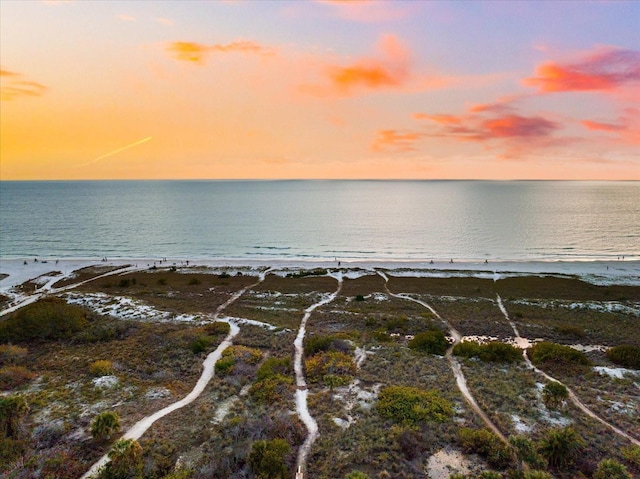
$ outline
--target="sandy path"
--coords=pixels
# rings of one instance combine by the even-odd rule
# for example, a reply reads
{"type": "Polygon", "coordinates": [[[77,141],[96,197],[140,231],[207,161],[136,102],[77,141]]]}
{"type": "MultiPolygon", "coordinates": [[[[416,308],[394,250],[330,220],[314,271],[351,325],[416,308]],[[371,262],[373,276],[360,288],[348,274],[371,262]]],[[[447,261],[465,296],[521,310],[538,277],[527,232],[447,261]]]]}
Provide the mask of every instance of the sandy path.
{"type": "Polygon", "coordinates": [[[0,311],[0,317],[13,312],[23,307],[33,303],[48,294],[54,294],[70,290],[87,283],[106,277],[113,275],[118,275],[122,274],[142,270],[145,268],[132,267],[128,267],[111,271],[95,277],[73,284],[58,288],[53,288],[50,286],[61,280],[70,277],[74,271],[70,271],[67,275],[53,277],[44,285],[35,292],[27,296],[15,305],[0,311]]]}
{"type": "Polygon", "coordinates": [[[325,297],[320,301],[308,307],[301,321],[297,336],[294,342],[295,351],[294,360],[294,369],[296,380],[296,412],[308,430],[308,435],[298,452],[298,456],[297,461],[298,471],[302,471],[305,469],[307,458],[313,444],[319,435],[317,423],[308,410],[308,406],[307,402],[308,392],[306,380],[303,369],[303,344],[306,331],[306,324],[313,311],[319,307],[329,303],[335,299],[342,287],[342,275],[330,275],[338,281],[338,287],[335,292],[325,297]]]}
{"type": "MultiPolygon", "coordinates": [[[[217,349],[208,355],[203,363],[203,371],[199,379],[191,392],[182,399],[160,410],[153,414],[142,419],[132,426],[120,439],[132,439],[137,440],[158,420],[174,411],[183,407],[194,401],[204,390],[214,375],[216,363],[220,358],[225,349],[232,345],[233,338],[239,333],[240,329],[238,326],[230,321],[222,320],[230,325],[230,332],[218,347],[217,349]]],[[[217,319],[220,313],[249,289],[254,287],[264,281],[267,271],[260,274],[258,281],[236,292],[224,303],[217,308],[212,319],[217,319]]],[[[99,472],[99,470],[109,462],[108,453],[100,458],[80,479],[87,479],[91,478],[99,472]]]]}
{"type": "MultiPolygon", "coordinates": [[[[574,392],[565,384],[546,373],[535,366],[528,357],[527,350],[523,348],[523,355],[525,362],[529,368],[533,370],[540,375],[544,377],[549,381],[558,382],[566,387],[571,400],[580,410],[593,419],[599,422],[613,431],[617,434],[625,438],[640,447],[640,441],[601,418],[597,415],[581,402],[574,392]]],[[[516,336],[517,341],[522,339],[515,324],[510,318],[502,302],[501,297],[497,294],[497,302],[500,309],[504,316],[511,326],[516,336]]]]}
{"type": "Polygon", "coordinates": [[[404,294],[396,294],[391,292],[388,287],[388,278],[383,272],[378,272],[381,277],[385,280],[385,288],[388,294],[397,298],[414,302],[424,307],[433,313],[448,329],[451,336],[454,340],[453,344],[446,351],[445,356],[448,362],[456,380],[456,385],[471,408],[496,435],[504,442],[508,443],[507,439],[497,426],[493,422],[478,404],[473,395],[467,386],[466,379],[461,369],[460,364],[453,354],[453,348],[461,341],[462,337],[461,333],[454,328],[447,320],[440,316],[434,308],[427,303],[404,294]]]}

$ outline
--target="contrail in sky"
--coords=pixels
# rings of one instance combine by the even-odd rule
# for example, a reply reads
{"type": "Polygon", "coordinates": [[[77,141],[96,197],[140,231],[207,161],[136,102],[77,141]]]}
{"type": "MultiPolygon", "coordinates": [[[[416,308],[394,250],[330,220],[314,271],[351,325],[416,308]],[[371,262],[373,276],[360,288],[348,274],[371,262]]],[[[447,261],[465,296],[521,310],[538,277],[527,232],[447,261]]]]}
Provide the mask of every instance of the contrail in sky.
{"type": "Polygon", "coordinates": [[[82,164],[78,165],[78,167],[82,167],[90,165],[95,163],[103,159],[119,153],[125,150],[129,149],[146,142],[153,138],[150,136],[145,138],[107,153],[100,156],[92,160],[82,164]]]}

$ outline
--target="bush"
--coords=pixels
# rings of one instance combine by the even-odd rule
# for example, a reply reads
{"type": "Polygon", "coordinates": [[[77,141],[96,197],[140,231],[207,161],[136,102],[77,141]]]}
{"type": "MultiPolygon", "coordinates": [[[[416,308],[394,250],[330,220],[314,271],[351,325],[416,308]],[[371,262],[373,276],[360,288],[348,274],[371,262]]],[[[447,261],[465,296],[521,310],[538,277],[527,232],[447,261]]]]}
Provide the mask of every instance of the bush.
{"type": "Polygon", "coordinates": [[[305,338],[304,345],[304,352],[305,356],[312,356],[320,352],[325,352],[330,350],[331,344],[335,338],[332,336],[328,336],[315,335],[305,338]]]}
{"type": "Polygon", "coordinates": [[[555,369],[568,370],[574,369],[578,367],[591,365],[585,354],[570,347],[549,342],[541,342],[536,344],[529,349],[529,356],[532,362],[537,365],[543,367],[550,367],[555,369]]]}
{"type": "Polygon", "coordinates": [[[472,341],[466,341],[457,344],[453,350],[454,355],[468,358],[475,357],[485,362],[494,362],[511,363],[519,361],[523,359],[521,350],[509,344],[497,341],[493,341],[483,345],[472,341]]]}
{"type": "Polygon", "coordinates": [[[230,331],[230,325],[226,322],[217,321],[212,323],[208,324],[204,328],[208,334],[212,335],[221,336],[226,336],[230,331]]]}
{"type": "Polygon", "coordinates": [[[514,448],[517,455],[520,460],[527,463],[533,468],[537,468],[541,469],[546,467],[546,462],[537,452],[531,440],[525,436],[517,435],[519,436],[511,436],[509,439],[510,445],[514,448]]]}
{"type": "Polygon", "coordinates": [[[356,470],[354,470],[345,476],[345,479],[369,479],[368,475],[360,471],[356,470]]]}
{"type": "Polygon", "coordinates": [[[365,299],[363,295],[360,294],[356,296],[355,300],[358,301],[365,301],[365,299]]]}
{"type": "Polygon", "coordinates": [[[113,446],[108,453],[108,457],[112,460],[105,468],[106,476],[110,479],[121,479],[138,477],[142,469],[143,464],[142,459],[143,451],[138,441],[131,439],[119,439],[113,446]]]}
{"type": "Polygon", "coordinates": [[[562,384],[556,381],[551,381],[544,386],[543,393],[543,400],[545,405],[549,408],[554,409],[561,405],[564,400],[568,399],[569,395],[567,388],[562,384]]]}
{"type": "Polygon", "coordinates": [[[453,416],[453,409],[451,403],[440,396],[438,392],[433,390],[429,391],[416,388],[400,386],[390,386],[381,390],[379,394],[376,406],[378,413],[383,417],[410,426],[417,426],[426,421],[434,421],[443,422],[453,416]]]}
{"type": "Polygon", "coordinates": [[[113,365],[111,361],[105,360],[97,360],[90,364],[89,369],[90,374],[96,377],[106,376],[111,374],[113,371],[113,365]]]}
{"type": "Polygon", "coordinates": [[[279,375],[282,375],[286,376],[292,374],[291,359],[287,357],[285,358],[269,357],[261,364],[256,373],[258,382],[259,381],[279,375]]]}
{"type": "Polygon", "coordinates": [[[593,479],[632,479],[631,474],[627,470],[625,466],[621,464],[617,461],[613,459],[603,459],[598,465],[596,471],[593,476],[593,479]]]}
{"type": "Polygon", "coordinates": [[[253,384],[248,392],[254,401],[266,404],[281,403],[289,399],[288,397],[293,390],[293,378],[289,375],[287,376],[279,374],[275,374],[258,381],[253,384]]]}
{"type": "Polygon", "coordinates": [[[568,427],[561,429],[555,429],[548,431],[546,435],[541,441],[539,445],[539,451],[547,460],[550,466],[558,468],[564,468],[571,464],[575,455],[581,448],[584,442],[580,436],[572,428],[568,427]]]}
{"type": "Polygon", "coordinates": [[[260,440],[253,443],[248,459],[249,467],[258,479],[284,479],[288,477],[288,470],[286,462],[286,458],[290,451],[290,447],[286,440],[280,439],[269,440],[271,441],[260,440]]]}
{"type": "Polygon", "coordinates": [[[357,370],[352,356],[341,352],[330,351],[319,353],[308,359],[305,362],[307,377],[310,382],[323,382],[328,386],[340,386],[348,383],[357,370]]]}
{"type": "Polygon", "coordinates": [[[640,469],[640,446],[631,445],[622,449],[622,454],[625,459],[636,468],[640,469]]]}
{"type": "Polygon", "coordinates": [[[123,288],[128,288],[131,284],[131,283],[130,279],[121,279],[118,283],[118,287],[123,288]]]}
{"type": "Polygon", "coordinates": [[[640,369],[640,347],[629,345],[620,345],[608,349],[606,353],[607,358],[616,364],[627,368],[640,369]]]}
{"type": "Polygon", "coordinates": [[[97,440],[108,440],[113,435],[118,433],[120,429],[120,422],[117,413],[110,411],[104,411],[95,416],[91,423],[90,430],[92,437],[97,440]]]}
{"type": "Polygon", "coordinates": [[[432,354],[444,355],[449,346],[449,344],[442,330],[430,330],[416,334],[414,338],[407,344],[411,349],[432,354]]]}
{"type": "Polygon", "coordinates": [[[59,298],[47,298],[22,308],[13,314],[6,320],[0,323],[0,341],[7,342],[21,342],[33,340],[46,340],[69,339],[74,333],[83,329],[87,324],[87,320],[85,310],[78,306],[68,304],[59,298]]]}
{"type": "Polygon", "coordinates": [[[0,368],[0,389],[3,390],[14,389],[32,380],[36,375],[25,368],[20,366],[8,366],[6,367],[0,368]]]}
{"type": "Polygon", "coordinates": [[[486,429],[475,430],[468,428],[461,428],[458,433],[459,440],[462,448],[465,452],[478,454],[486,458],[489,464],[496,468],[503,469],[509,466],[512,462],[512,451],[510,447],[503,443],[499,437],[494,433],[486,429]]]}
{"type": "Polygon", "coordinates": [[[190,344],[190,349],[194,354],[198,354],[206,351],[216,342],[216,338],[206,335],[200,336],[190,344]]]}

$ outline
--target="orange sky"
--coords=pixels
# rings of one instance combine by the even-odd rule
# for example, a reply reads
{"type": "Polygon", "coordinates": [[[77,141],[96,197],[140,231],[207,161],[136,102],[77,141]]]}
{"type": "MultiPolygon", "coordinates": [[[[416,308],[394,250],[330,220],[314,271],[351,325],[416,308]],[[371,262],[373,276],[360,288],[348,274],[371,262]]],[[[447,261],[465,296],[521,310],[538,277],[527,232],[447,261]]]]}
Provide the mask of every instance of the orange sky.
{"type": "Polygon", "coordinates": [[[497,2],[341,1],[275,2],[100,2],[48,1],[0,2],[1,103],[0,108],[0,180],[65,179],[312,178],[640,179],[640,35],[637,30],[640,2],[497,2]]]}

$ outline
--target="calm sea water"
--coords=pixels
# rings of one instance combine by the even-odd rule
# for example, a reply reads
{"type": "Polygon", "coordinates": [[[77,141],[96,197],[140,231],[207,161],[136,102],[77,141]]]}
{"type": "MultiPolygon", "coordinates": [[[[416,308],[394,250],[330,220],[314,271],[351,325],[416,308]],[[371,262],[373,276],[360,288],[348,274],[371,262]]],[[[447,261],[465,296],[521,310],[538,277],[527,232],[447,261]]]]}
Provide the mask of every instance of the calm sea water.
{"type": "Polygon", "coordinates": [[[427,181],[90,181],[84,182],[0,182],[0,258],[48,257],[53,258],[139,258],[206,259],[229,258],[266,259],[334,259],[427,260],[557,260],[613,259],[624,254],[627,259],[640,259],[640,182],[519,182],[427,181]]]}

